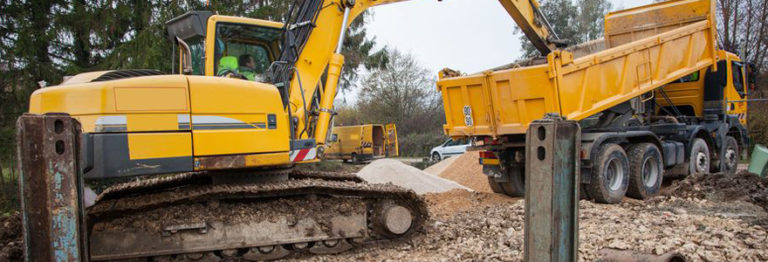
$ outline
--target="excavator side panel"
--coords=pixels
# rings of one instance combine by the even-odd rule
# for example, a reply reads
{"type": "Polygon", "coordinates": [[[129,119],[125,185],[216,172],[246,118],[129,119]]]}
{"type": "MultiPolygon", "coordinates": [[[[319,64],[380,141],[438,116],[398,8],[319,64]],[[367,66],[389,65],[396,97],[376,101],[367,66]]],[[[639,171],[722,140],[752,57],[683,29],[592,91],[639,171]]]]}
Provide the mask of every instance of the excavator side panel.
{"type": "Polygon", "coordinates": [[[129,78],[111,81],[83,82],[39,89],[32,94],[30,101],[30,113],[39,114],[61,112],[66,112],[82,123],[82,166],[86,178],[100,178],[191,171],[193,167],[192,136],[188,129],[179,128],[178,118],[190,115],[189,92],[185,76],[174,76],[166,75],[129,78]]]}
{"type": "Polygon", "coordinates": [[[290,141],[287,113],[283,109],[278,90],[273,86],[240,79],[218,78],[191,76],[189,78],[191,109],[191,117],[185,121],[191,129],[196,160],[196,170],[206,170],[283,165],[290,164],[288,153],[290,141]]]}

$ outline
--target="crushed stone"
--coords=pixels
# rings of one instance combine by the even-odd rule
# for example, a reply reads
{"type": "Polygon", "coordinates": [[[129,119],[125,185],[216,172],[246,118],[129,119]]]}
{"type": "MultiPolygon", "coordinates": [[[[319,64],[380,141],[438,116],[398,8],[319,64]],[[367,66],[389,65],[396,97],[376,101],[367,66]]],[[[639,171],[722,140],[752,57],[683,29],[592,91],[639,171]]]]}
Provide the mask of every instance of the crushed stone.
{"type": "Polygon", "coordinates": [[[412,190],[418,194],[435,193],[445,192],[454,189],[459,189],[472,190],[453,181],[434,176],[427,173],[412,166],[408,165],[396,160],[388,159],[381,159],[372,162],[360,170],[357,175],[369,183],[379,183],[384,184],[389,183],[412,190]]]}
{"type": "Polygon", "coordinates": [[[451,180],[477,191],[491,193],[493,192],[488,183],[487,176],[482,173],[482,166],[479,162],[479,151],[469,151],[457,157],[454,161],[439,174],[440,177],[451,180]]]}
{"type": "Polygon", "coordinates": [[[439,175],[444,171],[456,161],[458,157],[448,157],[424,169],[423,171],[433,175],[439,175]]]}

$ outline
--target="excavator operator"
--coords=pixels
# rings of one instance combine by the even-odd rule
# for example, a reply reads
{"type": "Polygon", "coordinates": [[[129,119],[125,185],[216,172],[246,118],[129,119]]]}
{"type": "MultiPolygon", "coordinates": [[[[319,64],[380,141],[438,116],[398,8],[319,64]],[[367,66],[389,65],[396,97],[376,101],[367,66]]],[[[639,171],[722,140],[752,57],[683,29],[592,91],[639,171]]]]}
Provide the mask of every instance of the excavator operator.
{"type": "Polygon", "coordinates": [[[243,54],[241,55],[240,55],[238,60],[239,64],[239,68],[238,69],[239,73],[247,79],[252,81],[256,80],[255,62],[253,56],[249,54],[243,54]]]}

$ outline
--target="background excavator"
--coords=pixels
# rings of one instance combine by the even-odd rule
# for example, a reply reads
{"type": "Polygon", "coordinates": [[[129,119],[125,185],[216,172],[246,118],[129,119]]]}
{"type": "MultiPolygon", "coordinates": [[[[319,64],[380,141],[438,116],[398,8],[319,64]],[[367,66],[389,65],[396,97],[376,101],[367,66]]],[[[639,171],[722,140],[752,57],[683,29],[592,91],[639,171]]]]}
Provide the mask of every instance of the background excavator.
{"type": "MultiPolygon", "coordinates": [[[[412,192],[395,186],[365,184],[355,177],[342,174],[296,171],[291,168],[298,164],[315,162],[323,152],[333,111],[333,103],[344,59],[340,53],[346,29],[353,20],[369,7],[397,2],[392,0],[305,0],[296,2],[283,23],[213,14],[205,11],[190,12],[167,22],[168,37],[176,45],[171,58],[178,62],[178,74],[165,74],[152,70],[119,70],[78,74],[57,86],[40,89],[32,95],[29,112],[37,114],[64,112],[80,121],[82,130],[79,164],[85,179],[96,182],[108,179],[141,177],[142,179],[114,185],[101,192],[94,205],[88,208],[89,258],[93,261],[133,259],[139,261],[217,261],[223,259],[265,260],[281,258],[299,250],[320,254],[341,252],[368,241],[403,238],[420,229],[428,214],[423,201],[412,192]]],[[[560,45],[534,1],[500,0],[503,6],[540,51],[545,55],[560,45]]]]}

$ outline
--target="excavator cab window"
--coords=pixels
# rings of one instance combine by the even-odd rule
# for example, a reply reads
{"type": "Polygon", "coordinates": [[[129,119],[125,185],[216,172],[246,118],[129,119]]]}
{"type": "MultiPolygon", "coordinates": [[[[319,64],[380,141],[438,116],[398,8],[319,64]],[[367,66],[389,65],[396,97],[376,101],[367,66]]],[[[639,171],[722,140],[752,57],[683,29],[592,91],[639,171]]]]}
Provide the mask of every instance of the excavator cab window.
{"type": "Polygon", "coordinates": [[[192,75],[203,75],[205,70],[204,69],[204,56],[205,39],[202,37],[195,37],[184,41],[189,45],[191,53],[191,65],[193,70],[192,75]]]}
{"type": "Polygon", "coordinates": [[[280,37],[281,32],[280,29],[251,25],[228,23],[218,23],[216,27],[216,34],[215,55],[214,71],[220,76],[219,72],[226,71],[233,71],[249,80],[259,81],[263,81],[263,75],[274,59],[275,50],[271,50],[276,44],[280,37]],[[251,56],[253,63],[245,63],[250,59],[243,59],[244,56],[251,56]],[[232,62],[234,57],[236,63],[232,62]]]}

